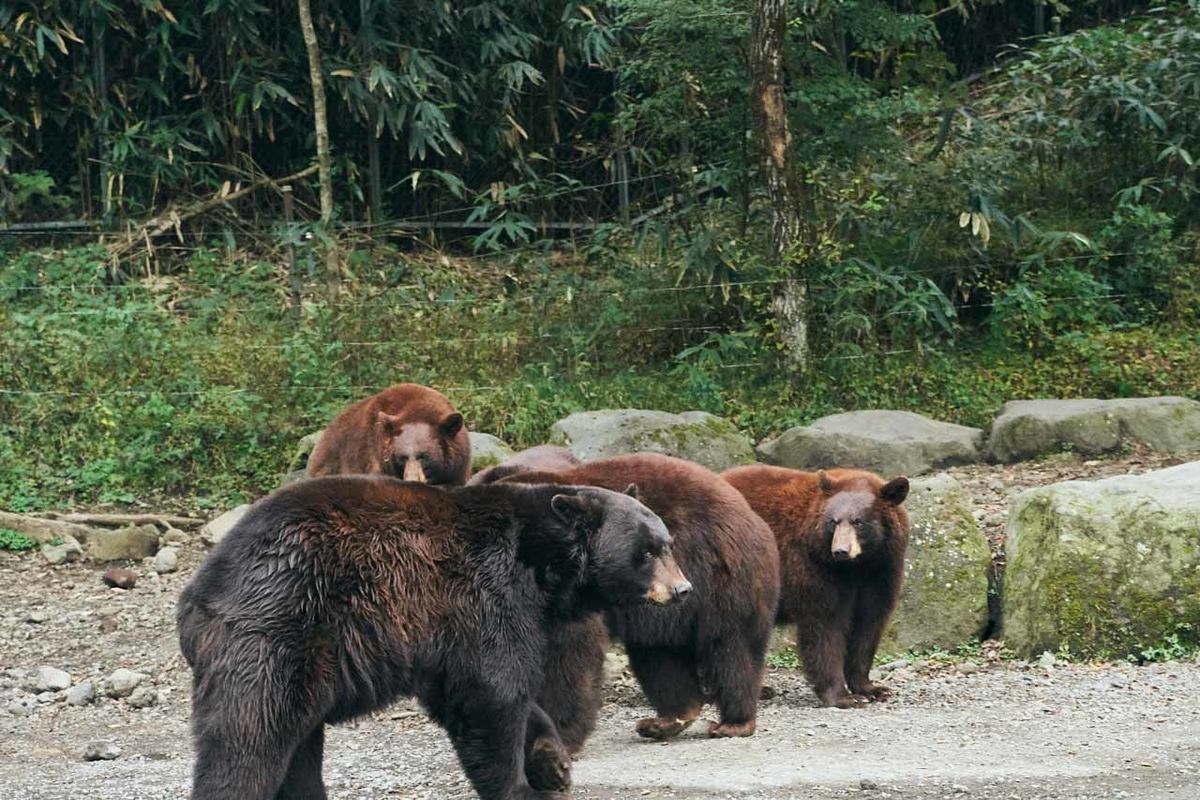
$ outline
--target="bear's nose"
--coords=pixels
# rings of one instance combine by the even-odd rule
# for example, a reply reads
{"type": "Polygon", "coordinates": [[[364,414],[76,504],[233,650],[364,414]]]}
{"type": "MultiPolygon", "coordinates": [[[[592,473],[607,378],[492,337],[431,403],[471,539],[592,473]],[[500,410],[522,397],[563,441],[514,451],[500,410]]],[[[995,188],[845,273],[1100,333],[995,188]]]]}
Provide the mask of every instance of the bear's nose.
{"type": "Polygon", "coordinates": [[[685,580],[676,584],[672,588],[672,594],[675,600],[682,600],[693,591],[693,587],[690,581],[685,580]]]}
{"type": "Polygon", "coordinates": [[[845,561],[849,560],[849,548],[839,548],[832,551],[832,556],[835,561],[845,561]]]}

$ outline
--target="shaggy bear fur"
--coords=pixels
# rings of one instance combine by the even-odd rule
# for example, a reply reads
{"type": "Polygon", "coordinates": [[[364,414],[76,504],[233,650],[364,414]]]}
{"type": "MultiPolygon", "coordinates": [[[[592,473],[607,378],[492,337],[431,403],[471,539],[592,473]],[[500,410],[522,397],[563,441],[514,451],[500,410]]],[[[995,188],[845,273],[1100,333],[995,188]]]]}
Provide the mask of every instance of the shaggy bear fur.
{"type": "MultiPolygon", "coordinates": [[[[637,484],[642,502],[662,518],[674,540],[673,553],[695,590],[686,602],[671,608],[630,607],[610,610],[606,615],[609,632],[623,640],[634,673],[658,716],[639,721],[636,732],[647,738],[667,739],[678,734],[698,717],[707,699],[717,704],[721,719],[708,727],[709,736],[750,736],[754,731],[766,649],[776,613],[779,588],[778,558],[773,534],[736,491],[716,474],[697,464],[661,455],[644,453],[595,461],[556,473],[540,472],[519,473],[504,482],[593,485],[609,488],[637,484]]],[[[573,643],[558,639],[539,701],[558,726],[569,729],[571,722],[555,710],[567,701],[587,707],[597,699],[580,696],[577,689],[597,667],[597,634],[577,625],[573,643]]]]}
{"type": "Polygon", "coordinates": [[[752,507],[774,530],[778,542],[782,581],[779,621],[796,623],[798,647],[809,680],[823,705],[848,708],[887,697],[889,688],[871,682],[868,674],[880,641],[896,605],[904,574],[904,560],[911,527],[903,503],[910,487],[907,478],[899,477],[887,482],[871,472],[841,469],[813,473],[776,467],[748,466],[726,471],[723,476],[746,497],[752,507]]]}
{"type": "Polygon", "coordinates": [[[310,476],[317,477],[341,474],[384,474],[410,481],[456,486],[464,485],[470,475],[471,453],[469,437],[462,418],[446,397],[432,389],[404,382],[353,404],[341,412],[325,430],[309,458],[307,468],[310,476]]]}
{"type": "Polygon", "coordinates": [[[474,485],[492,483],[521,472],[553,472],[570,468],[583,463],[566,448],[554,445],[540,445],[521,451],[502,463],[482,470],[471,477],[467,484],[474,485]]]}
{"type": "Polygon", "coordinates": [[[532,789],[524,773],[524,753],[533,738],[555,738],[554,726],[535,707],[549,635],[557,624],[618,603],[669,602],[689,589],[671,554],[671,539],[661,520],[630,496],[595,488],[500,485],[445,491],[377,476],[346,476],[305,481],[285,488],[256,504],[209,556],[180,596],[177,619],[182,651],[194,674],[193,721],[196,752],[193,800],[264,800],[326,797],[321,774],[324,725],[362,716],[403,696],[415,696],[449,734],[467,776],[482,798],[552,800],[566,795],[532,789]]]}

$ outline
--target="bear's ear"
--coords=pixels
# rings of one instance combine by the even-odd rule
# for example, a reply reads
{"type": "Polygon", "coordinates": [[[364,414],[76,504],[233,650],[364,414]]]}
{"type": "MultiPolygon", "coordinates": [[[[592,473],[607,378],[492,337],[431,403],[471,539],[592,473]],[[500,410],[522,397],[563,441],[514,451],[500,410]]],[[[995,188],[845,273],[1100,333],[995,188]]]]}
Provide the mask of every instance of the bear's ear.
{"type": "Polygon", "coordinates": [[[820,489],[824,494],[831,494],[834,489],[833,484],[827,475],[824,470],[817,470],[817,477],[820,489]]]}
{"type": "Polygon", "coordinates": [[[441,432],[447,436],[454,436],[463,428],[463,418],[460,413],[454,412],[446,417],[442,422],[440,426],[441,432]]]}
{"type": "Polygon", "coordinates": [[[897,506],[904,502],[909,492],[909,480],[905,477],[901,476],[893,479],[885,484],[880,490],[880,497],[887,503],[897,506]]]}
{"type": "Polygon", "coordinates": [[[583,494],[559,494],[552,497],[551,502],[551,508],[564,524],[572,525],[590,518],[595,512],[595,505],[591,499],[583,494]]]}
{"type": "Polygon", "coordinates": [[[624,489],[623,493],[636,499],[640,499],[640,491],[636,483],[631,483],[624,489]]]}
{"type": "Polygon", "coordinates": [[[392,415],[382,411],[377,411],[377,422],[382,429],[389,435],[397,434],[402,426],[400,423],[401,418],[400,415],[392,415]]]}

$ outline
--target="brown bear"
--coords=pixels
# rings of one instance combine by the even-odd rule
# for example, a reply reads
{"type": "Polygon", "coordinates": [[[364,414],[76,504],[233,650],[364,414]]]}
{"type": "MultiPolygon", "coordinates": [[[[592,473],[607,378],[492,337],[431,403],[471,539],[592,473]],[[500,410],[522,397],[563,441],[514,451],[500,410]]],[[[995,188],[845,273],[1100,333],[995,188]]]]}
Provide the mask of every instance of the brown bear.
{"type": "Polygon", "coordinates": [[[323,433],[308,460],[308,474],[313,477],[341,474],[384,474],[410,481],[456,486],[464,485],[470,476],[471,453],[469,436],[461,416],[445,396],[430,388],[403,382],[353,404],[341,412],[323,433]]]}
{"type": "Polygon", "coordinates": [[[530,737],[555,737],[554,725],[535,708],[548,636],[555,625],[623,603],[671,603],[691,590],[671,555],[672,540],[663,522],[632,496],[590,487],[497,485],[445,491],[380,476],[344,476],[293,483],[257,503],[208,557],[180,596],[177,615],[181,649],[193,673],[193,726],[196,752],[192,800],[263,800],[326,797],[321,770],[325,724],[361,717],[403,696],[415,696],[449,734],[467,777],[484,800],[553,800],[567,795],[530,788],[523,764],[530,737]]]}
{"type": "Polygon", "coordinates": [[[871,472],[837,469],[814,473],[769,466],[746,466],[726,471],[722,476],[740,491],[777,535],[782,585],[778,622],[796,624],[798,648],[809,681],[823,705],[849,708],[887,697],[889,688],[871,682],[868,676],[875,653],[895,607],[904,576],[904,561],[911,527],[903,503],[909,491],[908,478],[898,477],[886,482],[871,472]]]}
{"type": "Polygon", "coordinates": [[[583,462],[564,447],[553,445],[541,445],[523,450],[501,463],[485,469],[473,475],[468,482],[469,486],[495,482],[520,472],[532,472],[536,471],[553,472],[579,465],[583,462]]]}
{"type": "MultiPolygon", "coordinates": [[[[624,642],[632,670],[658,716],[640,720],[635,730],[646,738],[666,739],[677,735],[698,717],[707,699],[718,705],[720,720],[709,725],[709,736],[748,736],[754,733],[766,649],[776,613],[779,589],[779,566],[774,535],[743,498],[717,475],[700,465],[663,455],[644,453],[591,462],[558,472],[522,472],[505,479],[499,485],[510,482],[615,487],[636,483],[641,501],[663,519],[674,540],[673,553],[695,589],[688,601],[671,608],[653,609],[649,607],[612,609],[605,615],[609,631],[624,642]]],[[[578,624],[556,638],[539,702],[560,729],[571,731],[575,721],[563,715],[562,709],[588,708],[593,721],[599,696],[581,696],[578,689],[602,665],[603,650],[594,631],[578,624]],[[576,641],[566,641],[569,632],[576,641]]]]}

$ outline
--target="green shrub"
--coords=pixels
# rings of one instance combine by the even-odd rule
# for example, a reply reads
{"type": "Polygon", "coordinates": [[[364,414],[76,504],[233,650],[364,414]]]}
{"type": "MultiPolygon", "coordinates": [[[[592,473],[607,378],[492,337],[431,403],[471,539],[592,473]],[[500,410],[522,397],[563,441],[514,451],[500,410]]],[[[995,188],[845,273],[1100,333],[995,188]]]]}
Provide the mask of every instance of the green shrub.
{"type": "Polygon", "coordinates": [[[0,550],[6,550],[14,552],[20,552],[32,550],[38,546],[36,541],[16,531],[6,528],[0,527],[0,550]]]}

